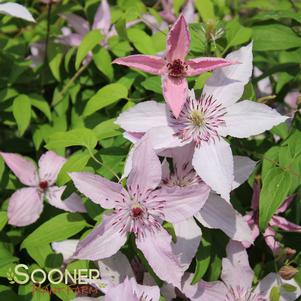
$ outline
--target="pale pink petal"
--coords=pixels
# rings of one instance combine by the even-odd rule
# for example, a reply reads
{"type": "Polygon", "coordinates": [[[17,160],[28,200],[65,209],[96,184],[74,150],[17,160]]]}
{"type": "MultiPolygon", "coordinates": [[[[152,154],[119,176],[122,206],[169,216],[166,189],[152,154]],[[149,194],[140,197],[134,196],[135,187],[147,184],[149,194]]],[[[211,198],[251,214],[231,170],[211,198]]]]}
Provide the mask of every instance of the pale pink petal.
{"type": "Polygon", "coordinates": [[[164,187],[161,189],[152,193],[157,196],[154,200],[156,202],[161,199],[164,204],[160,210],[164,215],[164,220],[174,223],[178,223],[190,218],[200,210],[204,205],[209,195],[210,190],[208,186],[203,184],[184,187],[180,187],[176,186],[171,188],[167,187],[164,187]]]}
{"type": "MultiPolygon", "coordinates": [[[[127,258],[124,254],[119,251],[120,252],[118,252],[112,256],[101,260],[97,262],[99,268],[100,274],[103,279],[108,279],[111,283],[112,285],[116,285],[124,281],[127,276],[130,277],[134,277],[134,274],[131,266],[128,259],[127,258]]],[[[105,292],[108,290],[102,290],[105,292]]]]}
{"type": "Polygon", "coordinates": [[[254,275],[254,273],[249,264],[248,255],[245,249],[241,243],[234,241],[230,241],[227,246],[226,250],[227,258],[223,258],[222,263],[222,271],[221,278],[227,286],[235,287],[239,287],[243,288],[247,290],[251,288],[254,275]]]}
{"type": "Polygon", "coordinates": [[[16,3],[4,3],[0,4],[0,14],[4,14],[19,18],[32,22],[36,22],[31,14],[28,10],[28,9],[21,5],[16,3]]]}
{"type": "Polygon", "coordinates": [[[62,36],[57,39],[58,43],[62,44],[63,45],[74,47],[78,47],[80,44],[83,38],[84,37],[78,34],[72,33],[71,34],[62,36]]]}
{"type": "Polygon", "coordinates": [[[231,239],[239,241],[247,241],[252,244],[253,239],[250,227],[243,217],[233,208],[231,204],[220,197],[212,193],[209,197],[202,209],[195,216],[198,221],[204,226],[208,228],[219,229],[229,236],[231,239]]]}
{"type": "Polygon", "coordinates": [[[232,65],[237,63],[226,59],[213,57],[200,57],[202,58],[197,58],[189,60],[186,62],[188,66],[187,75],[189,76],[193,76],[198,75],[204,72],[211,71],[220,68],[232,65]]]}
{"type": "Polygon", "coordinates": [[[31,160],[18,154],[0,152],[0,154],[4,160],[7,165],[15,175],[24,185],[31,186],[37,186],[39,183],[39,179],[36,166],[35,165],[31,160]]]}
{"type": "Polygon", "coordinates": [[[230,61],[236,61],[240,63],[229,66],[214,71],[212,77],[209,78],[206,83],[203,90],[203,94],[210,95],[221,103],[225,106],[229,106],[239,100],[243,93],[244,89],[244,85],[247,84],[252,74],[252,62],[253,58],[252,51],[252,42],[250,44],[235,51],[226,56],[226,59],[230,61]]]}
{"type": "Polygon", "coordinates": [[[209,143],[205,143],[198,148],[196,146],[192,162],[193,167],[201,178],[214,190],[221,195],[224,199],[228,201],[230,197],[229,194],[232,189],[232,185],[234,180],[233,169],[233,157],[231,149],[229,144],[222,139],[221,140],[209,143]]]}
{"type": "Polygon", "coordinates": [[[98,260],[109,257],[113,255],[123,246],[127,239],[127,231],[120,231],[120,228],[115,225],[116,219],[115,221],[114,216],[103,216],[102,223],[94,228],[90,234],[85,238],[79,242],[78,246],[74,255],[73,258],[80,259],[94,260],[98,260]]]}
{"type": "Polygon", "coordinates": [[[289,93],[285,96],[284,101],[285,103],[291,107],[291,108],[296,109],[298,105],[297,102],[298,102],[298,98],[300,95],[299,91],[293,91],[289,93]]]}
{"type": "Polygon", "coordinates": [[[219,301],[224,300],[224,298],[228,290],[224,283],[220,281],[210,282],[208,282],[201,280],[196,284],[194,285],[191,284],[193,278],[193,274],[189,274],[187,272],[184,276],[182,281],[183,285],[182,291],[185,295],[187,297],[192,301],[219,301]]]}
{"type": "Polygon", "coordinates": [[[265,298],[269,299],[271,291],[273,287],[279,287],[279,282],[281,285],[290,284],[288,285],[293,286],[297,289],[293,292],[289,292],[284,289],[284,287],[280,287],[280,297],[279,301],[296,301],[301,294],[301,289],[300,287],[294,279],[289,280],[285,280],[275,273],[270,273],[262,279],[259,283],[254,292],[265,298]]]}
{"type": "Polygon", "coordinates": [[[105,35],[107,35],[111,26],[111,20],[110,7],[107,1],[108,0],[101,0],[101,2],[96,12],[92,28],[95,29],[100,29],[101,32],[105,35]]]}
{"type": "Polygon", "coordinates": [[[83,37],[86,33],[88,33],[90,29],[89,27],[89,23],[83,18],[77,15],[73,14],[70,14],[66,15],[62,15],[63,18],[66,19],[69,25],[70,26],[79,34],[83,37]]]}
{"type": "Polygon", "coordinates": [[[167,113],[167,109],[165,104],[154,101],[147,101],[138,104],[124,112],[119,115],[115,123],[119,125],[123,129],[128,132],[145,132],[155,127],[162,126],[168,126],[167,113]]]}
{"type": "Polygon", "coordinates": [[[72,193],[69,197],[64,200],[62,200],[62,195],[66,187],[66,186],[59,187],[55,186],[48,188],[46,192],[46,197],[49,203],[50,204],[55,207],[66,211],[73,212],[86,212],[85,206],[84,206],[80,197],[76,193],[72,193]]]}
{"type": "Polygon", "coordinates": [[[124,138],[128,140],[134,144],[135,144],[143,137],[145,133],[143,132],[144,133],[136,132],[124,132],[123,134],[124,138]]]}
{"type": "Polygon", "coordinates": [[[73,239],[68,239],[68,240],[56,242],[53,242],[51,245],[53,250],[57,253],[61,253],[63,256],[64,263],[65,262],[66,262],[71,258],[75,251],[79,242],[79,240],[73,239]]]}
{"type": "Polygon", "coordinates": [[[160,126],[162,127],[155,127],[149,130],[145,135],[150,140],[153,147],[158,153],[164,150],[171,148],[183,146],[189,143],[185,142],[184,142],[174,135],[174,130],[170,127],[166,127],[160,126]]]}
{"type": "Polygon", "coordinates": [[[52,151],[48,151],[40,157],[38,164],[39,166],[39,171],[40,181],[47,181],[49,186],[53,185],[55,183],[57,176],[60,171],[60,170],[67,160],[65,158],[58,155],[52,151]]]}
{"type": "Polygon", "coordinates": [[[100,204],[103,208],[110,209],[115,207],[115,201],[122,200],[121,194],[124,190],[122,185],[112,182],[100,176],[91,173],[85,172],[73,172],[69,174],[74,184],[78,190],[97,204],[100,204]]]}
{"type": "MultiPolygon", "coordinates": [[[[257,82],[257,86],[260,93],[260,95],[271,95],[273,91],[272,90],[272,84],[269,78],[270,77],[265,77],[257,82]]],[[[253,72],[255,77],[260,77],[263,73],[260,69],[255,66],[253,72]]]]}
{"type": "Polygon", "coordinates": [[[234,161],[234,182],[232,186],[233,190],[234,189],[238,187],[245,182],[253,171],[256,165],[256,162],[247,157],[241,156],[235,156],[233,157],[234,161]]]}
{"type": "Polygon", "coordinates": [[[165,63],[163,59],[157,56],[145,55],[132,55],[127,57],[119,58],[114,60],[113,63],[130,67],[149,73],[157,75],[159,75],[163,74],[165,67],[165,63]]]}
{"type": "Polygon", "coordinates": [[[255,135],[259,134],[267,130],[270,130],[272,127],[281,123],[288,119],[288,117],[280,115],[276,110],[271,108],[264,104],[246,100],[239,102],[234,104],[227,108],[227,112],[224,118],[226,126],[221,128],[220,134],[224,136],[228,135],[239,138],[246,138],[255,135]]]}
{"type": "Polygon", "coordinates": [[[8,208],[8,220],[9,224],[14,225],[19,227],[28,225],[34,223],[38,219],[42,212],[43,208],[43,195],[39,193],[38,188],[21,188],[13,193],[13,194],[10,198],[8,208]]]}
{"type": "Polygon", "coordinates": [[[184,272],[177,257],[172,253],[171,242],[171,236],[163,229],[162,229],[155,233],[151,233],[147,234],[144,238],[138,239],[136,241],[137,246],[143,253],[148,262],[154,271],[160,278],[168,283],[172,284],[176,287],[180,287],[181,278],[184,272]]]}
{"type": "Polygon", "coordinates": [[[119,284],[116,286],[111,288],[106,294],[104,298],[104,301],[115,301],[120,300],[135,301],[139,301],[139,300],[138,296],[134,293],[132,286],[127,277],[124,282],[119,284]]]}
{"type": "Polygon", "coordinates": [[[140,300],[147,301],[159,301],[160,297],[160,291],[159,287],[155,286],[151,286],[141,285],[136,282],[135,278],[130,278],[130,282],[133,290],[136,296],[138,296],[139,301],[140,300]]]}
{"type": "Polygon", "coordinates": [[[193,217],[178,223],[173,224],[176,236],[176,243],[172,244],[173,253],[177,255],[184,270],[187,270],[198,249],[201,239],[202,233],[200,227],[196,223],[193,217]]]}
{"type": "Polygon", "coordinates": [[[161,182],[162,176],[161,164],[159,159],[155,152],[149,139],[145,138],[141,139],[135,149],[132,160],[132,168],[128,178],[127,185],[132,191],[138,191],[138,193],[144,194],[145,192],[153,190],[158,187],[160,182],[161,182]]]}
{"type": "Polygon", "coordinates": [[[176,118],[178,117],[187,99],[188,89],[187,79],[178,77],[180,78],[171,77],[167,75],[166,74],[163,78],[162,76],[163,93],[165,100],[168,104],[173,114],[176,118]]]}
{"type": "Polygon", "coordinates": [[[194,0],[190,0],[186,1],[186,4],[182,10],[183,15],[188,24],[193,23],[196,15],[194,12],[194,0]]]}
{"type": "Polygon", "coordinates": [[[277,227],[283,230],[291,232],[297,232],[301,233],[301,226],[290,222],[286,219],[283,217],[274,215],[270,221],[269,220],[269,225],[273,227],[277,227]]]}
{"type": "Polygon", "coordinates": [[[275,235],[276,237],[276,233],[271,227],[267,227],[263,235],[266,243],[272,251],[273,253],[277,253],[277,252],[280,248],[281,247],[280,243],[276,240],[275,235]]]}
{"type": "Polygon", "coordinates": [[[190,34],[188,28],[188,26],[183,15],[180,15],[180,16],[176,21],[172,27],[168,34],[167,41],[167,53],[166,55],[169,62],[179,59],[183,62],[185,58],[189,51],[190,43],[190,34]]]}
{"type": "MultiPolygon", "coordinates": [[[[260,234],[259,226],[258,225],[254,218],[254,212],[252,211],[250,211],[243,217],[244,219],[248,224],[251,230],[251,233],[253,241],[257,240],[256,239],[260,234]]],[[[248,241],[242,241],[242,243],[245,248],[249,248],[252,244],[252,242],[248,241]]]]}
{"type": "Polygon", "coordinates": [[[277,210],[276,213],[281,213],[285,212],[293,200],[294,200],[295,196],[296,195],[292,195],[292,196],[287,197],[285,201],[282,204],[277,210]]]}

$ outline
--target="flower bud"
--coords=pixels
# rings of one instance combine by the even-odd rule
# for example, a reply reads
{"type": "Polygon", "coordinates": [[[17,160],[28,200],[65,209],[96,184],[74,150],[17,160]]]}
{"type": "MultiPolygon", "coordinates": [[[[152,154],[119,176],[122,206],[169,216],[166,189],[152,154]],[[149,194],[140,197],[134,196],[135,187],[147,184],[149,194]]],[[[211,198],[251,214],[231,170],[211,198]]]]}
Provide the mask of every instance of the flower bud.
{"type": "Polygon", "coordinates": [[[289,266],[284,266],[279,270],[279,274],[281,277],[282,278],[286,280],[290,280],[291,279],[298,273],[298,269],[295,268],[295,267],[288,265],[289,266]]]}

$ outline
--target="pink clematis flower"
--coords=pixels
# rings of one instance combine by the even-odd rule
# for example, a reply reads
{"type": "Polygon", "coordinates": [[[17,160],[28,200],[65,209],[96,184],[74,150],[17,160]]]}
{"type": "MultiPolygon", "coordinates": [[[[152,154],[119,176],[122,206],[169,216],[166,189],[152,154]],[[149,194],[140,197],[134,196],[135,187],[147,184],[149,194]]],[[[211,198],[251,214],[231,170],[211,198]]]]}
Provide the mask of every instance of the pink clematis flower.
{"type": "Polygon", "coordinates": [[[77,189],[103,208],[112,209],[112,213],[104,216],[101,225],[97,226],[87,237],[80,242],[73,258],[96,260],[109,257],[117,252],[126,241],[128,232],[134,234],[137,247],[141,250],[156,274],[163,280],[176,286],[180,286],[180,281],[184,271],[179,262],[178,258],[172,253],[171,244],[171,237],[161,225],[164,220],[174,223],[180,222],[193,216],[203,205],[210,191],[206,185],[190,187],[169,189],[159,188],[162,176],[161,163],[147,139],[142,139],[135,151],[133,157],[133,166],[127,181],[127,190],[120,185],[109,181],[99,176],[87,173],[71,173],[70,175],[77,189]]]}
{"type": "Polygon", "coordinates": [[[182,292],[192,301],[236,301],[240,300],[253,301],[266,301],[270,300],[270,293],[273,287],[278,287],[283,284],[288,284],[293,286],[297,289],[293,292],[288,292],[282,287],[280,287],[280,297],[279,301],[292,301],[297,300],[301,293],[301,289],[295,280],[284,280],[274,273],[270,273],[261,280],[255,288],[252,287],[252,282],[254,274],[249,264],[248,255],[241,243],[233,241],[230,241],[226,249],[227,257],[222,259],[222,266],[221,281],[208,282],[201,280],[197,285],[191,285],[192,275],[187,274],[183,280],[184,280],[182,292]]]}
{"type": "Polygon", "coordinates": [[[243,94],[245,84],[249,81],[252,71],[252,44],[231,53],[227,56],[227,61],[239,60],[243,63],[226,67],[221,70],[216,70],[206,83],[200,98],[196,98],[193,91],[189,93],[187,101],[176,120],[166,105],[152,101],[142,102],[124,112],[117,118],[116,123],[127,132],[124,136],[135,143],[143,134],[149,137],[155,150],[159,152],[165,149],[181,147],[187,144],[192,144],[194,151],[192,161],[192,165],[202,180],[225,199],[229,201],[229,195],[233,187],[233,157],[230,145],[222,138],[228,136],[244,138],[259,134],[288,119],[266,105],[247,100],[237,102],[243,94]]]}
{"type": "Polygon", "coordinates": [[[182,14],[177,20],[169,32],[167,39],[167,50],[166,57],[162,58],[158,56],[144,55],[133,55],[122,58],[115,59],[113,63],[135,68],[149,73],[161,76],[162,80],[164,98],[169,105],[175,117],[178,118],[187,99],[188,91],[187,76],[194,76],[202,73],[208,71],[234,64],[235,62],[230,60],[219,58],[207,57],[192,59],[186,61],[185,59],[189,51],[190,43],[190,36],[187,24],[182,14]]]}
{"type": "MultiPolygon", "coordinates": [[[[290,222],[283,217],[278,214],[285,212],[291,203],[294,199],[294,196],[291,196],[286,199],[278,209],[269,222],[267,227],[264,233],[264,237],[265,241],[273,253],[278,253],[281,248],[280,242],[276,240],[276,231],[272,228],[276,227],[289,232],[294,232],[301,233],[301,226],[290,222]]],[[[252,210],[245,215],[245,219],[248,223],[252,230],[252,235],[255,240],[259,236],[260,232],[258,224],[259,214],[260,183],[257,181],[254,181],[252,202],[251,206],[252,210]]],[[[245,247],[249,247],[250,246],[247,242],[243,242],[245,247]]]]}
{"type": "MultiPolygon", "coordinates": [[[[192,217],[182,222],[173,224],[177,239],[176,243],[172,245],[175,254],[179,254],[181,263],[187,269],[196,253],[200,242],[202,233],[195,219],[205,227],[212,229],[220,229],[233,240],[242,241],[247,241],[252,245],[253,239],[250,227],[241,214],[234,209],[231,204],[214,193],[210,193],[209,197],[202,208],[192,217]]],[[[169,151],[169,155],[173,158],[173,162],[171,170],[167,160],[163,160],[162,171],[162,187],[167,187],[171,188],[178,187],[185,187],[202,186],[204,183],[194,170],[191,164],[193,149],[190,145],[178,148],[169,151]]],[[[233,189],[239,186],[245,182],[255,167],[256,163],[247,157],[238,156],[234,156],[234,171],[235,179],[233,185],[233,189]]]]}
{"type": "Polygon", "coordinates": [[[39,158],[39,170],[32,161],[17,154],[0,152],[1,155],[5,162],[22,184],[29,186],[16,190],[10,198],[8,208],[8,216],[9,224],[21,227],[34,223],[39,217],[43,209],[43,199],[46,198],[51,205],[60,209],[71,212],[87,212],[81,201],[80,197],[74,193],[64,201],[60,200],[66,186],[59,187],[54,185],[58,174],[60,170],[66,161],[66,159],[57,155],[52,151],[48,151],[39,158]]]}

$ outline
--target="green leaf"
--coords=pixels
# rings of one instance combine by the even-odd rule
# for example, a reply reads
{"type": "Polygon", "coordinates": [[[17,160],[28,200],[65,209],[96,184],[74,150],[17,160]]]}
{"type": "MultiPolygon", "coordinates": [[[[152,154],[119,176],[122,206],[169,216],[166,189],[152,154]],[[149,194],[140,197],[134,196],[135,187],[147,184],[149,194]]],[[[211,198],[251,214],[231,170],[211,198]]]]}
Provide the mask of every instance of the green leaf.
{"type": "Polygon", "coordinates": [[[280,291],[279,287],[274,287],[271,289],[270,296],[269,294],[270,301],[279,301],[280,299],[280,291]]]}
{"type": "Polygon", "coordinates": [[[61,65],[64,55],[63,47],[60,45],[51,43],[48,47],[48,54],[49,66],[52,73],[54,77],[57,81],[61,81],[60,69],[61,65]]]}
{"type": "Polygon", "coordinates": [[[205,232],[203,235],[200,247],[199,248],[196,255],[196,266],[194,275],[192,280],[192,284],[196,284],[205,274],[209,266],[211,258],[211,241],[210,232],[205,232]]]}
{"type": "Polygon", "coordinates": [[[88,102],[84,110],[83,115],[85,117],[90,115],[99,110],[116,102],[121,99],[126,98],[127,98],[128,91],[125,86],[122,85],[117,83],[113,83],[115,84],[110,84],[100,89],[88,102]]]}
{"type": "Polygon", "coordinates": [[[116,124],[115,123],[115,118],[114,118],[102,122],[93,129],[98,139],[100,140],[104,139],[121,135],[120,127],[116,124]]]}
{"type": "Polygon", "coordinates": [[[263,179],[263,183],[262,188],[260,195],[259,210],[259,225],[261,230],[265,229],[269,221],[273,215],[282,203],[288,194],[292,181],[292,175],[288,173],[277,167],[272,167],[267,173],[263,179]]]}
{"type": "Polygon", "coordinates": [[[63,166],[60,171],[58,175],[56,183],[60,186],[65,185],[70,179],[69,175],[68,174],[69,172],[82,171],[85,166],[90,158],[90,156],[91,155],[80,152],[82,153],[76,153],[69,157],[67,161],[63,166]]]}
{"type": "Polygon", "coordinates": [[[198,11],[204,22],[206,22],[210,20],[214,20],[215,18],[214,8],[213,4],[211,0],[195,0],[195,4],[198,11]]]}
{"type": "Polygon", "coordinates": [[[126,22],[124,18],[120,18],[115,24],[115,27],[119,37],[124,40],[128,40],[128,38],[126,28],[126,22]]]}
{"type": "Polygon", "coordinates": [[[140,53],[145,54],[156,54],[157,51],[156,50],[153,45],[152,38],[147,34],[143,31],[139,29],[135,28],[130,28],[128,31],[128,36],[129,40],[133,43],[135,47],[140,53]]]}
{"type": "Polygon", "coordinates": [[[0,231],[3,229],[6,224],[8,220],[7,216],[7,212],[3,211],[0,211],[0,231]]]}
{"type": "Polygon", "coordinates": [[[114,70],[112,66],[112,62],[111,57],[108,51],[104,48],[98,47],[97,45],[93,51],[93,60],[96,66],[109,80],[109,81],[113,81],[114,75],[114,70]]]}
{"type": "Polygon", "coordinates": [[[95,134],[91,129],[85,128],[79,128],[81,129],[76,129],[65,132],[59,132],[55,133],[49,137],[49,140],[47,144],[46,143],[46,148],[51,149],[55,149],[64,147],[77,146],[84,146],[90,151],[94,149],[97,144],[97,138],[95,134]]]}
{"type": "Polygon", "coordinates": [[[295,292],[297,289],[297,287],[293,285],[286,283],[287,284],[282,284],[281,287],[282,288],[287,292],[295,292]]]}
{"type": "Polygon", "coordinates": [[[17,123],[20,136],[22,136],[29,125],[30,124],[31,116],[31,102],[28,96],[22,94],[15,98],[15,99],[13,103],[13,114],[15,119],[17,123]]]}
{"type": "Polygon", "coordinates": [[[83,217],[77,213],[64,213],[56,216],[47,221],[40,226],[25,239],[22,244],[20,248],[29,248],[38,247],[42,245],[48,244],[55,241],[61,241],[66,239],[74,235],[82,230],[87,224],[83,217]]]}
{"type": "Polygon", "coordinates": [[[51,284],[50,286],[54,294],[60,299],[64,301],[70,301],[75,299],[76,297],[76,292],[75,292],[67,285],[63,283],[58,283],[60,284],[51,284]]]}
{"type": "Polygon", "coordinates": [[[162,89],[161,78],[157,76],[151,76],[147,78],[140,84],[147,90],[152,91],[159,94],[162,94],[162,89]]]}
{"type": "Polygon", "coordinates": [[[286,26],[279,24],[270,24],[268,25],[261,25],[253,27],[253,37],[254,45],[253,49],[256,51],[282,50],[288,49],[296,47],[301,47],[301,38],[290,28],[286,26]]]}
{"type": "Polygon", "coordinates": [[[103,37],[98,28],[87,33],[82,40],[77,52],[75,64],[75,68],[77,69],[79,68],[81,63],[87,55],[95,46],[99,44],[103,37]]]}
{"type": "Polygon", "coordinates": [[[31,105],[35,107],[43,113],[44,113],[46,117],[47,117],[50,122],[52,119],[51,113],[49,105],[45,99],[41,96],[37,94],[30,94],[29,97],[30,97],[31,105]]]}
{"type": "Polygon", "coordinates": [[[225,49],[224,48],[224,53],[231,47],[243,44],[250,40],[252,34],[252,30],[253,29],[242,26],[237,20],[233,20],[226,24],[226,31],[227,45],[225,49]]]}

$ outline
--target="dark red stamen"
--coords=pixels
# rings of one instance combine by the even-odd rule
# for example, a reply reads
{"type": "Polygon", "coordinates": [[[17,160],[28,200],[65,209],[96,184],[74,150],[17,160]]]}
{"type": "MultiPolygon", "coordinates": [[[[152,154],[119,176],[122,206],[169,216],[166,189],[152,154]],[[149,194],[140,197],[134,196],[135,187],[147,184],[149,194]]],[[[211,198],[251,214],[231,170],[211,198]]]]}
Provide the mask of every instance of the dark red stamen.
{"type": "Polygon", "coordinates": [[[132,214],[134,218],[135,216],[135,218],[140,216],[142,214],[143,210],[139,207],[136,207],[132,208],[132,214]]]}
{"type": "Polygon", "coordinates": [[[46,181],[42,181],[39,183],[39,187],[43,190],[47,189],[48,187],[48,182],[46,181]]]}
{"type": "Polygon", "coordinates": [[[188,68],[188,67],[185,62],[184,62],[179,59],[177,59],[172,62],[173,63],[168,63],[167,66],[169,75],[173,77],[182,77],[186,76],[186,72],[188,68]]]}

